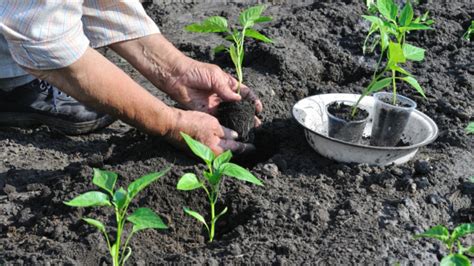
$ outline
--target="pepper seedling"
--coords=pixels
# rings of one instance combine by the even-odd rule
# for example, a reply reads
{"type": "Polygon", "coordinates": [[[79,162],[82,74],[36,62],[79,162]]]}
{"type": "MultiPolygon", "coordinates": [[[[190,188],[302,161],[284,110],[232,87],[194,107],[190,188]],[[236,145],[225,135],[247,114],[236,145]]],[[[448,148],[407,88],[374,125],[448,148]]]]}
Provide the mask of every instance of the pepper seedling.
{"type": "Polygon", "coordinates": [[[240,87],[243,81],[242,65],[244,57],[244,43],[245,37],[251,38],[268,43],[272,43],[272,40],[253,28],[254,25],[258,23],[268,22],[272,20],[272,18],[267,16],[261,16],[266,7],[262,5],[258,5],[247,9],[242,12],[239,17],[240,27],[230,27],[226,18],[219,16],[213,16],[205,19],[204,21],[186,26],[185,29],[190,32],[205,33],[219,33],[223,34],[225,40],[233,42],[228,46],[224,45],[220,45],[214,48],[214,52],[221,52],[225,51],[229,53],[235,68],[238,79],[237,93],[240,93],[240,87]]]}
{"type": "Polygon", "coordinates": [[[82,220],[95,227],[104,235],[114,266],[124,265],[127,260],[132,254],[132,250],[128,245],[131,238],[135,233],[145,229],[167,229],[167,227],[158,215],[149,208],[138,208],[129,216],[127,212],[130,203],[138,194],[142,190],[168,172],[170,167],[160,172],[148,174],[132,182],[126,190],[122,187],[114,191],[115,185],[118,175],[113,172],[95,169],[92,182],[98,187],[105,191],[106,193],[99,191],[90,191],[80,195],[64,203],[69,206],[76,207],[98,207],[103,206],[113,208],[115,213],[116,223],[116,235],[115,242],[111,243],[106,227],[101,221],[91,218],[84,217],[82,220]],[[122,238],[127,220],[132,226],[131,231],[128,235],[122,246],[122,238]]]}
{"type": "Polygon", "coordinates": [[[464,33],[462,37],[466,40],[469,41],[471,40],[472,35],[474,35],[474,20],[472,20],[470,25],[466,32],[464,33]]]}
{"type": "Polygon", "coordinates": [[[380,46],[380,55],[371,81],[357,101],[352,110],[352,116],[356,114],[357,107],[361,100],[366,96],[387,87],[392,86],[393,96],[392,103],[396,106],[397,94],[397,81],[405,82],[412,86],[423,98],[426,98],[425,92],[413,75],[399,65],[410,61],[423,61],[425,54],[425,49],[410,44],[406,42],[406,34],[412,31],[426,30],[430,30],[434,21],[428,18],[429,15],[428,11],[420,17],[414,18],[414,11],[411,2],[407,2],[399,13],[399,6],[394,3],[393,0],[377,0],[375,5],[372,5],[376,11],[376,14],[370,16],[364,15],[363,18],[371,23],[369,31],[363,45],[363,52],[374,52],[375,48],[380,46]],[[380,65],[385,57],[386,67],[379,73],[380,65]]]}
{"type": "Polygon", "coordinates": [[[177,186],[178,190],[188,191],[202,188],[205,192],[210,204],[210,221],[206,222],[204,216],[195,211],[185,207],[183,211],[203,224],[207,230],[209,235],[209,242],[213,241],[215,234],[215,225],[218,219],[228,211],[227,206],[216,215],[216,210],[215,208],[219,195],[220,186],[223,180],[223,176],[227,176],[235,178],[239,180],[249,182],[256,185],[263,186],[263,183],[246,169],[236,164],[230,162],[232,155],[231,151],[227,151],[216,157],[210,148],[203,144],[195,140],[188,135],[181,132],[181,135],[193,153],[204,161],[208,168],[203,173],[204,178],[199,178],[193,173],[185,173],[179,180],[177,186]]]}
{"type": "Polygon", "coordinates": [[[421,234],[415,235],[415,239],[422,238],[432,238],[437,239],[443,242],[450,253],[442,258],[440,265],[443,266],[453,265],[460,266],[471,266],[470,259],[463,254],[467,254],[474,255],[474,246],[466,247],[462,246],[460,239],[461,238],[469,234],[474,234],[474,222],[469,224],[462,224],[456,227],[450,234],[448,229],[442,225],[438,225],[433,227],[421,234]],[[457,252],[454,251],[457,246],[457,252]]]}
{"type": "Polygon", "coordinates": [[[467,134],[474,134],[474,122],[470,122],[466,128],[465,131],[466,129],[467,134]]]}

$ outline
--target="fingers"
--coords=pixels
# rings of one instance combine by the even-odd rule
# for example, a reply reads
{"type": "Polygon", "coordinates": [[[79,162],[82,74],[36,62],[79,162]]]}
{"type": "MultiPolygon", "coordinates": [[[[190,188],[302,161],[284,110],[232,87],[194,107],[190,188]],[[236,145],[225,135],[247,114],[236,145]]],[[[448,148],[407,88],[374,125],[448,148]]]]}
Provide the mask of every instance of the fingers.
{"type": "Polygon", "coordinates": [[[241,85],[240,90],[240,94],[242,98],[247,100],[255,104],[256,112],[258,113],[262,112],[263,107],[262,103],[258,97],[254,92],[254,91],[247,87],[246,85],[242,84],[241,85]]]}
{"type": "Polygon", "coordinates": [[[233,130],[230,129],[225,127],[222,127],[224,132],[224,139],[227,139],[234,140],[238,138],[238,133],[233,130]]]}
{"type": "Polygon", "coordinates": [[[259,127],[262,123],[260,119],[256,116],[254,116],[254,127],[259,127]]]}
{"type": "Polygon", "coordinates": [[[253,152],[257,149],[256,148],[253,144],[248,143],[244,143],[233,140],[225,139],[224,139],[220,141],[219,145],[224,151],[226,150],[230,150],[233,152],[232,153],[241,155],[253,152]]]}
{"type": "Polygon", "coordinates": [[[242,97],[238,94],[237,94],[235,89],[233,89],[237,87],[237,82],[233,77],[226,73],[221,70],[220,70],[223,75],[218,75],[216,78],[218,79],[216,83],[216,87],[214,88],[214,92],[224,101],[238,101],[242,99],[242,97]]]}

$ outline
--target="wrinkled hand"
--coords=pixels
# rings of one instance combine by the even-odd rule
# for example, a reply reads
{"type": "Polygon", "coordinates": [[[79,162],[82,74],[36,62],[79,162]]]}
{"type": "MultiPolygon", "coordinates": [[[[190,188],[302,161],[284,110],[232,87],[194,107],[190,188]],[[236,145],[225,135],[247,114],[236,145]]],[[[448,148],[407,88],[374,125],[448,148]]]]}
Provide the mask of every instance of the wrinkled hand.
{"type": "Polygon", "coordinates": [[[242,154],[256,150],[252,144],[242,143],[234,140],[238,137],[237,132],[221,126],[216,118],[206,113],[197,111],[186,111],[175,109],[176,115],[175,119],[176,123],[166,137],[170,142],[183,149],[187,149],[185,142],[182,139],[180,132],[183,132],[209,147],[216,155],[218,155],[227,150],[231,150],[233,153],[242,154]]]}
{"type": "MultiPolygon", "coordinates": [[[[215,65],[199,62],[188,58],[182,65],[184,65],[180,68],[178,77],[167,83],[163,89],[176,101],[187,109],[200,111],[212,114],[215,114],[219,103],[223,101],[237,101],[245,99],[255,104],[256,112],[259,113],[262,111],[262,104],[254,92],[244,85],[240,86],[240,95],[237,93],[238,81],[229,74],[224,72],[221,68],[215,65]]],[[[260,120],[256,117],[256,126],[260,125],[260,120]]]]}

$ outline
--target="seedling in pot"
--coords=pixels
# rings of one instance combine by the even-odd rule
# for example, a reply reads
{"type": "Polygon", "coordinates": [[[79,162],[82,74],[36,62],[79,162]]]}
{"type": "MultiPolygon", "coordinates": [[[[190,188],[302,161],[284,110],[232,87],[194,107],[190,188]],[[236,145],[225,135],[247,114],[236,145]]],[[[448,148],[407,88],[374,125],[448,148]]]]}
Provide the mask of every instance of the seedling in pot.
{"type": "Polygon", "coordinates": [[[232,154],[229,150],[216,157],[215,155],[208,147],[192,138],[184,133],[180,133],[193,153],[204,161],[208,168],[203,173],[204,178],[200,178],[193,173],[187,173],[182,176],[178,182],[177,187],[178,190],[188,191],[198,189],[204,190],[210,203],[210,221],[206,222],[204,216],[188,208],[184,208],[185,213],[194,218],[204,225],[209,235],[209,242],[212,242],[215,236],[215,225],[218,219],[227,212],[227,206],[216,215],[216,205],[219,195],[220,187],[224,176],[228,176],[260,186],[264,184],[247,170],[239,165],[230,162],[232,154]]]}
{"type": "Polygon", "coordinates": [[[377,146],[394,146],[399,140],[407,123],[410,112],[415,109],[416,103],[409,99],[397,95],[397,83],[406,83],[416,90],[426,100],[425,92],[414,76],[401,66],[409,61],[415,61],[419,62],[424,59],[425,49],[413,45],[406,42],[406,35],[411,31],[429,30],[434,21],[429,19],[428,12],[414,19],[414,11],[410,2],[406,3],[402,8],[398,6],[391,0],[376,0],[376,15],[364,16],[362,17],[372,23],[363,46],[364,53],[373,51],[379,46],[380,54],[371,82],[365,89],[352,109],[352,115],[356,114],[360,101],[366,96],[391,86],[391,94],[375,94],[376,102],[374,114],[374,124],[370,143],[377,146]],[[385,65],[382,71],[378,71],[383,60],[385,65]]]}
{"type": "Polygon", "coordinates": [[[353,143],[357,143],[361,140],[366,124],[368,120],[369,113],[362,109],[355,114],[356,115],[351,115],[351,109],[355,102],[339,101],[335,101],[326,105],[326,109],[328,116],[328,136],[334,138],[345,141],[353,143]]]}
{"type": "MultiPolygon", "coordinates": [[[[234,65],[238,81],[237,91],[240,95],[241,86],[244,81],[242,67],[245,52],[244,45],[245,38],[250,38],[267,43],[272,43],[272,40],[253,28],[257,24],[271,21],[271,17],[261,16],[265,8],[262,4],[247,9],[242,12],[239,17],[240,26],[229,26],[227,19],[220,16],[214,16],[207,18],[202,22],[189,25],[184,28],[189,32],[208,33],[218,33],[226,40],[231,43],[227,45],[222,44],[214,48],[214,52],[228,52],[234,65]]],[[[247,135],[254,124],[254,117],[255,109],[252,103],[243,100],[241,103],[221,103],[218,110],[218,117],[221,123],[225,126],[233,129],[237,131],[242,139],[247,140],[247,135]],[[229,112],[235,112],[235,114],[229,114],[229,112]]]]}
{"type": "Polygon", "coordinates": [[[141,230],[150,229],[166,229],[167,227],[158,215],[149,208],[138,208],[132,214],[128,215],[128,208],[130,203],[140,192],[169,171],[170,167],[164,170],[156,173],[151,173],[140,178],[131,183],[126,190],[122,186],[115,191],[115,185],[117,178],[117,174],[113,172],[96,169],[94,169],[93,183],[106,192],[98,191],[90,191],[80,195],[71,200],[63,203],[69,206],[78,207],[97,207],[104,206],[114,209],[116,220],[116,235],[115,242],[111,243],[110,238],[105,226],[101,221],[91,218],[86,217],[82,218],[85,222],[95,227],[104,235],[114,266],[124,265],[127,260],[132,254],[132,250],[129,246],[129,242],[133,235],[141,230]],[[125,236],[125,226],[127,221],[133,226],[124,243],[121,242],[125,236]]]}
{"type": "Polygon", "coordinates": [[[443,242],[450,253],[442,258],[440,265],[443,266],[449,266],[453,265],[458,266],[470,266],[471,264],[470,259],[464,254],[474,255],[474,246],[464,247],[461,243],[460,239],[463,237],[474,233],[474,224],[473,223],[469,224],[462,224],[456,227],[450,234],[447,228],[442,225],[438,225],[428,230],[423,233],[416,235],[415,238],[432,238],[437,239],[443,242]]]}

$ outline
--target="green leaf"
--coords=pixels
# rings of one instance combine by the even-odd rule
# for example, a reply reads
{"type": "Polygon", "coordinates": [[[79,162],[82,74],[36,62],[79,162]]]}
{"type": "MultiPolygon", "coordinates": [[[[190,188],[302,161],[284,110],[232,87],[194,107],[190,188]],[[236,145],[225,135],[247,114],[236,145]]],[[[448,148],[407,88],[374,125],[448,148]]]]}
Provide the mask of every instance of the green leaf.
{"type": "Polygon", "coordinates": [[[234,63],[234,64],[237,69],[240,64],[240,61],[238,56],[237,55],[237,51],[234,44],[232,44],[231,46],[230,44],[229,51],[230,55],[233,63],[234,63]]]}
{"type": "Polygon", "coordinates": [[[246,169],[240,166],[233,163],[226,163],[221,166],[222,172],[225,175],[236,178],[236,179],[249,182],[263,187],[263,183],[251,173],[246,169]]]}
{"type": "Polygon", "coordinates": [[[474,122],[470,122],[466,128],[467,129],[465,129],[468,134],[474,134],[474,122]]]}
{"type": "Polygon", "coordinates": [[[410,84],[410,85],[416,89],[418,93],[424,97],[426,100],[426,96],[424,92],[424,91],[415,78],[409,76],[409,77],[400,78],[403,80],[410,84]]]}
{"type": "Polygon", "coordinates": [[[406,59],[414,61],[422,61],[424,58],[425,53],[425,49],[420,48],[406,43],[403,46],[403,53],[406,59]]]}
{"type": "Polygon", "coordinates": [[[228,209],[226,206],[219,214],[215,216],[214,221],[216,221],[229,210],[228,209]]]}
{"type": "Polygon", "coordinates": [[[185,29],[186,30],[190,32],[201,32],[205,33],[212,32],[227,32],[228,30],[228,26],[227,21],[225,18],[218,16],[213,16],[206,19],[201,23],[197,23],[186,26],[185,29]]]}
{"type": "Polygon", "coordinates": [[[389,45],[389,55],[388,53],[389,59],[389,66],[390,64],[405,63],[406,61],[406,59],[404,55],[403,50],[400,44],[398,43],[390,42],[389,45]]]}
{"type": "Polygon", "coordinates": [[[218,170],[217,170],[212,174],[206,171],[204,171],[204,175],[207,180],[213,185],[217,185],[220,181],[222,176],[221,172],[218,170]]]}
{"type": "Polygon", "coordinates": [[[423,233],[416,235],[415,234],[415,238],[421,238],[423,237],[428,238],[432,238],[437,239],[444,242],[445,244],[449,239],[449,232],[447,228],[445,226],[441,225],[438,225],[431,228],[423,233]]]}
{"type": "MultiPolygon", "coordinates": [[[[188,135],[182,132],[181,131],[181,135],[193,153],[197,156],[202,159],[207,163],[209,163],[213,161],[215,157],[215,156],[211,149],[205,145],[194,139],[188,135]]],[[[232,45],[230,50],[232,55],[232,45]]]]}
{"type": "Polygon", "coordinates": [[[394,65],[389,68],[405,75],[410,76],[411,76],[411,73],[408,72],[404,69],[396,65],[394,65]]]}
{"type": "Polygon", "coordinates": [[[132,182],[128,187],[128,195],[130,200],[131,200],[142,190],[148,186],[153,182],[157,180],[164,175],[170,170],[170,167],[167,168],[157,173],[151,173],[141,177],[138,179],[132,182]]]}
{"type": "Polygon", "coordinates": [[[392,78],[386,78],[379,80],[376,82],[364,92],[364,96],[378,91],[390,85],[391,81],[392,83],[392,78]]]}
{"type": "Polygon", "coordinates": [[[467,252],[470,256],[474,256],[474,246],[471,246],[465,249],[466,254],[467,252]]]}
{"type": "Polygon", "coordinates": [[[213,168],[216,169],[220,169],[220,166],[225,163],[227,163],[231,160],[232,156],[232,152],[229,150],[226,151],[218,156],[213,162],[213,168]]]}
{"type": "Polygon", "coordinates": [[[89,224],[95,227],[100,231],[105,233],[105,227],[103,223],[97,220],[90,218],[82,218],[82,220],[83,220],[89,224]]]}
{"type": "Polygon", "coordinates": [[[252,27],[254,25],[255,21],[261,17],[261,15],[265,8],[266,7],[262,5],[258,5],[258,6],[251,7],[245,10],[240,14],[239,19],[239,20],[241,24],[244,28],[252,27]]]}
{"type": "Polygon", "coordinates": [[[203,216],[198,213],[187,208],[184,208],[184,212],[189,215],[196,219],[197,220],[202,223],[207,227],[208,227],[208,226],[203,216]]]}
{"type": "Polygon", "coordinates": [[[227,49],[228,48],[224,45],[219,45],[217,46],[213,49],[214,54],[215,53],[225,52],[227,49]]]}
{"type": "Polygon", "coordinates": [[[474,183],[474,176],[471,176],[469,179],[470,182],[473,183],[474,183]]]}
{"type": "Polygon", "coordinates": [[[406,31],[421,30],[431,30],[432,28],[423,24],[416,23],[412,23],[407,26],[400,27],[399,29],[402,31],[406,31]]]}
{"type": "Polygon", "coordinates": [[[429,15],[429,11],[426,11],[422,17],[421,16],[421,21],[423,21],[423,22],[427,20],[429,15]]]}
{"type": "Polygon", "coordinates": [[[246,29],[245,34],[246,37],[248,37],[265,42],[266,43],[272,43],[273,41],[273,40],[269,38],[264,35],[253,29],[249,28],[250,29],[246,29]]]}
{"type": "Polygon", "coordinates": [[[95,168],[92,170],[94,171],[93,180],[92,182],[97,186],[105,190],[105,191],[109,192],[110,195],[113,195],[113,191],[117,178],[117,174],[113,172],[109,171],[102,170],[95,168]]]}
{"type": "Polygon", "coordinates": [[[108,195],[102,192],[96,191],[91,191],[80,195],[69,201],[64,203],[69,206],[78,207],[83,207],[102,206],[111,206],[108,195]]]}
{"type": "Polygon", "coordinates": [[[398,13],[398,6],[392,1],[394,0],[377,0],[377,7],[380,13],[389,20],[395,21],[396,18],[398,13]]]}
{"type": "Polygon", "coordinates": [[[262,16],[254,20],[255,23],[261,23],[268,22],[272,21],[272,18],[267,16],[262,16]]]}
{"type": "Polygon", "coordinates": [[[471,264],[469,259],[465,256],[461,254],[451,254],[447,256],[446,256],[441,260],[440,265],[441,266],[470,266],[471,264]]]}
{"type": "Polygon", "coordinates": [[[113,200],[117,206],[118,209],[120,210],[124,207],[126,203],[128,198],[128,194],[126,190],[122,187],[121,187],[117,190],[116,190],[113,196],[113,200]]]}
{"type": "Polygon", "coordinates": [[[474,233],[474,223],[469,223],[471,224],[462,224],[458,226],[455,228],[454,229],[451,235],[451,238],[453,242],[466,235],[474,233]]]}
{"type": "Polygon", "coordinates": [[[200,181],[198,179],[195,174],[191,173],[187,173],[183,175],[178,182],[177,187],[178,190],[182,190],[187,191],[196,189],[202,187],[202,185],[200,181]]]}
{"type": "Polygon", "coordinates": [[[410,2],[408,2],[404,7],[401,12],[399,19],[399,25],[402,26],[408,25],[412,22],[414,13],[410,2]]]}
{"type": "Polygon", "coordinates": [[[134,213],[127,217],[127,220],[133,224],[133,232],[137,232],[141,230],[148,229],[166,229],[168,228],[161,218],[150,209],[148,208],[139,208],[134,211],[134,213]]]}

